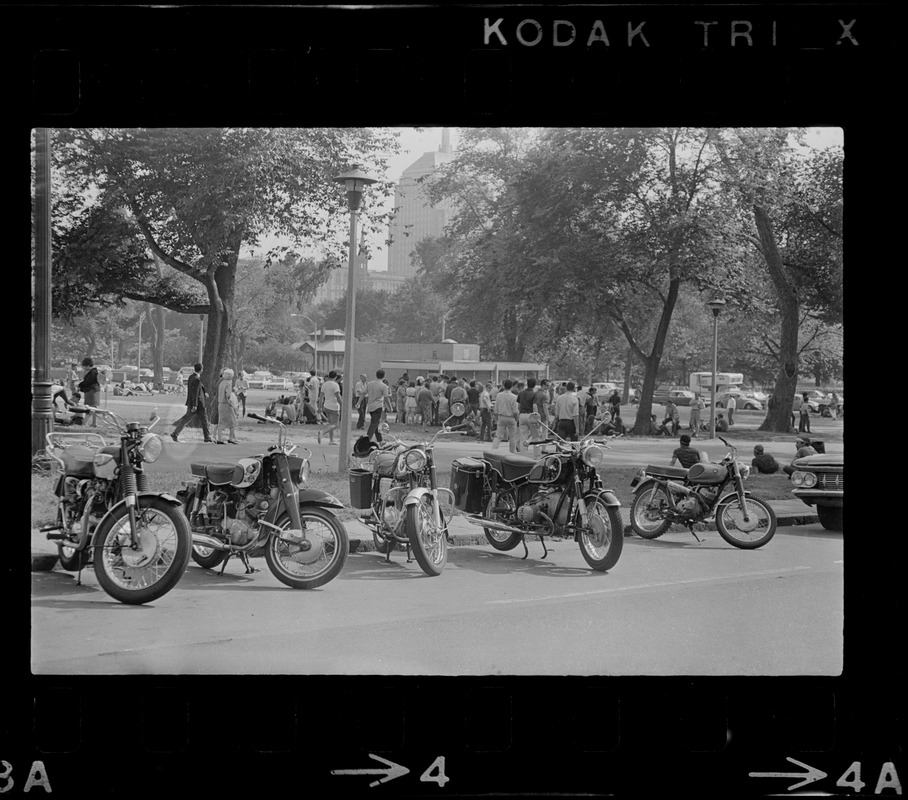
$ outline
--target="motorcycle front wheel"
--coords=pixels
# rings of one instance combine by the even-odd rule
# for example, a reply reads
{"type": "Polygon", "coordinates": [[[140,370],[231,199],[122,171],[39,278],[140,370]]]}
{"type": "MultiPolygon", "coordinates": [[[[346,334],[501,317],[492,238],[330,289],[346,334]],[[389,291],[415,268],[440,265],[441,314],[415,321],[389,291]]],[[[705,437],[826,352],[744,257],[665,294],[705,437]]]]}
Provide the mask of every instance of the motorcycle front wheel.
{"type": "Polygon", "coordinates": [[[637,535],[645,539],[655,539],[667,532],[670,526],[670,521],[662,518],[662,512],[671,505],[665,488],[654,482],[650,482],[639,487],[631,504],[630,517],[632,528],[637,535]]]}
{"type": "Polygon", "coordinates": [[[777,523],[774,511],[766,502],[754,497],[745,497],[747,520],[744,519],[744,508],[735,494],[732,499],[727,502],[720,501],[716,516],[716,527],[722,538],[731,545],[743,549],[755,549],[764,545],[772,539],[776,531],[777,523]]]}
{"type": "MultiPolygon", "coordinates": [[[[497,530],[490,528],[483,528],[486,537],[491,546],[500,551],[509,551],[517,547],[521,539],[521,534],[497,530]]],[[[489,520],[500,521],[501,515],[494,512],[493,500],[491,497],[483,510],[483,516],[489,520]]],[[[513,497],[506,494],[499,496],[494,502],[500,507],[505,504],[510,508],[515,508],[513,497]]]]}
{"type": "Polygon", "coordinates": [[[606,571],[612,568],[619,560],[623,547],[624,532],[618,507],[608,506],[600,497],[586,499],[588,527],[580,533],[579,542],[582,555],[589,565],[596,571],[606,571]]]}
{"type": "MultiPolygon", "coordinates": [[[[276,535],[271,535],[265,549],[265,558],[270,570],[279,581],[294,589],[314,589],[331,581],[341,572],[349,553],[349,542],[345,527],[333,514],[314,506],[301,506],[299,510],[305,536],[304,542],[296,543],[281,539],[276,535]]],[[[283,512],[275,524],[283,530],[291,529],[293,524],[288,512],[283,512]]]]}
{"type": "Polygon", "coordinates": [[[433,495],[422,495],[417,503],[407,506],[405,523],[407,535],[413,549],[414,555],[421,569],[429,576],[437,576],[443,571],[447,560],[447,543],[445,529],[436,527],[433,495]]]}
{"type": "Polygon", "coordinates": [[[189,562],[191,546],[191,533],[188,522],[179,508],[157,496],[140,496],[136,510],[136,531],[139,541],[138,549],[133,549],[130,544],[130,525],[127,506],[123,504],[116,507],[101,524],[95,534],[93,554],[94,568],[99,583],[110,596],[125,604],[143,604],[156,600],[171,590],[181,578],[189,562]]]}

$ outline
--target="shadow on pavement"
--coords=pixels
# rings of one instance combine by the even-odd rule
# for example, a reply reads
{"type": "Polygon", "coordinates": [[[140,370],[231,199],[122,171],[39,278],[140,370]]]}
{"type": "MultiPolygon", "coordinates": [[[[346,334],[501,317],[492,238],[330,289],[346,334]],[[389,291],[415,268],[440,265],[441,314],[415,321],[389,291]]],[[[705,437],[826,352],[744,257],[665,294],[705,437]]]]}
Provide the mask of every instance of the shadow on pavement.
{"type": "MultiPolygon", "coordinates": [[[[541,575],[575,578],[593,578],[598,575],[606,575],[608,572],[598,572],[587,566],[577,567],[569,567],[555,563],[558,551],[549,546],[549,552],[546,558],[542,558],[542,547],[537,543],[528,543],[529,554],[528,558],[523,558],[524,551],[521,545],[511,551],[503,552],[484,547],[459,546],[453,559],[449,554],[449,566],[469,570],[473,570],[488,574],[508,574],[514,572],[530,572],[541,575]]],[[[559,545],[577,548],[576,544],[564,541],[559,545]]]]}
{"type": "MultiPolygon", "coordinates": [[[[374,551],[351,554],[337,580],[351,579],[356,580],[406,580],[444,576],[430,576],[425,574],[414,559],[411,563],[407,564],[405,552],[392,552],[390,562],[386,561],[386,556],[374,551]]],[[[448,570],[452,563],[452,555],[449,551],[448,570]]]]}

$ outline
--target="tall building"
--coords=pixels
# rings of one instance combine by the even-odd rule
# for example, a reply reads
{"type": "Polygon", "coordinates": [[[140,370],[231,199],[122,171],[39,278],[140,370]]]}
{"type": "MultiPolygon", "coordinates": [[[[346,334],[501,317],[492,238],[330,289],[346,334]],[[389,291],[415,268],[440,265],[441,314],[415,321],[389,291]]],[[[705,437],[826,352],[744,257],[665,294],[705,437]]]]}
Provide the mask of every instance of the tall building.
{"type": "Polygon", "coordinates": [[[424,186],[419,183],[420,179],[433,173],[443,164],[451,161],[454,157],[450,141],[449,128],[443,128],[440,150],[425,153],[404,171],[395,190],[395,212],[389,227],[391,242],[388,253],[388,276],[413,276],[416,270],[411,261],[411,255],[417,244],[425,238],[441,236],[448,221],[452,206],[447,199],[434,206],[430,205],[424,186]]]}

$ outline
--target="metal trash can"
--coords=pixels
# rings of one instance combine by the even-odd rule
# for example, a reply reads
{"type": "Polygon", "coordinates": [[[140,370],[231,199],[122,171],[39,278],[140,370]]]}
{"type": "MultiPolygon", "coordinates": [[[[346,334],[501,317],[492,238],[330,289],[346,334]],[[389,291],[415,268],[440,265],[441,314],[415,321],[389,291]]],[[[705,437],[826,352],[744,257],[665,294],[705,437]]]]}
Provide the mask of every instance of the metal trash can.
{"type": "Polygon", "coordinates": [[[465,513],[482,513],[482,504],[483,484],[485,469],[485,463],[479,460],[468,457],[454,460],[452,464],[450,488],[454,496],[454,504],[457,509],[465,513]]]}
{"type": "Polygon", "coordinates": [[[372,484],[372,471],[359,468],[352,468],[348,472],[351,506],[356,509],[367,509],[371,507],[372,484]]]}

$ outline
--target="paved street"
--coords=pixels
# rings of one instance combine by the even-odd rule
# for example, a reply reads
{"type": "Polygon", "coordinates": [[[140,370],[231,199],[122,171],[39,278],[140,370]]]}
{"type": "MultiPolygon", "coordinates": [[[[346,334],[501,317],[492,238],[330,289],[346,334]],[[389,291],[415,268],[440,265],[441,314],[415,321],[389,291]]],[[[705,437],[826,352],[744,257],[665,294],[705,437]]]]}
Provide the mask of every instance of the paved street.
{"type": "Polygon", "coordinates": [[[504,674],[704,674],[715,675],[836,674],[842,669],[843,537],[809,525],[781,529],[769,545],[753,552],[729,547],[715,532],[702,533],[700,545],[687,533],[672,533],[654,542],[627,537],[621,560],[609,574],[589,571],[573,541],[554,542],[545,561],[539,543],[530,543],[530,557],[523,561],[521,548],[504,554],[482,545],[455,547],[443,575],[430,579],[401,552],[392,554],[390,565],[376,552],[352,554],[341,576],[318,591],[300,592],[281,586],[259,558],[252,562],[264,570],[248,577],[233,561],[222,577],[192,564],[175,590],[151,605],[134,608],[114,602],[98,587],[92,570],[83,573],[83,586],[76,586],[73,575],[59,571],[33,573],[32,666],[35,673],[77,673],[504,674]]]}

